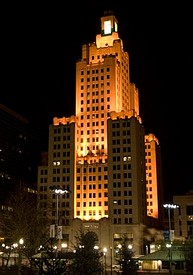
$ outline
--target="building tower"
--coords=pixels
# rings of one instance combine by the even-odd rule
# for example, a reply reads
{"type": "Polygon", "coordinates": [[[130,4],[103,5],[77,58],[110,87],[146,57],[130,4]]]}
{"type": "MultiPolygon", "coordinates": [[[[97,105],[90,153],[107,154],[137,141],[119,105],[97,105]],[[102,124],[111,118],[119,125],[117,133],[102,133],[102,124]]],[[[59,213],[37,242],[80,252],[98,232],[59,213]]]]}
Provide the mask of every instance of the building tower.
{"type": "Polygon", "coordinates": [[[159,224],[163,226],[163,183],[162,178],[161,151],[159,143],[159,141],[155,136],[155,135],[151,133],[152,134],[146,135],[145,136],[145,151],[146,173],[146,187],[147,209],[147,215],[156,219],[159,219],[159,224]]]}
{"type": "MultiPolygon", "coordinates": [[[[82,46],[82,58],[76,62],[76,114],[68,118],[64,117],[60,118],[55,117],[49,129],[49,142],[48,163],[39,167],[38,181],[39,191],[42,207],[48,207],[48,200],[52,203],[52,209],[59,209],[57,224],[62,226],[63,238],[70,244],[75,242],[75,236],[82,225],[85,230],[91,230],[97,234],[99,241],[99,247],[105,246],[107,250],[107,262],[111,252],[115,256],[118,247],[124,235],[132,246],[137,255],[143,254],[143,231],[147,224],[146,187],[145,152],[145,133],[139,113],[139,105],[138,90],[133,83],[130,83],[129,66],[129,54],[123,50],[123,43],[118,34],[118,22],[112,12],[106,12],[101,19],[101,33],[96,36],[96,41],[82,46]],[[50,186],[58,186],[72,192],[59,196],[50,191],[50,186]]],[[[55,220],[55,213],[52,211],[52,224],[55,220]]]]}

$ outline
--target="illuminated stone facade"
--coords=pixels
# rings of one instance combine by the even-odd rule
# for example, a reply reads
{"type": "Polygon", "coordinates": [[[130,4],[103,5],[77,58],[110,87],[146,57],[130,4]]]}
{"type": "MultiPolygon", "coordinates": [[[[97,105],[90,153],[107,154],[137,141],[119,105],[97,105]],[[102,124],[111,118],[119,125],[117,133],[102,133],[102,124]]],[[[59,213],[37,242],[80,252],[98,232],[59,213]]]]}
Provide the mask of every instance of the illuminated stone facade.
{"type": "MultiPolygon", "coordinates": [[[[71,193],[61,196],[58,201],[59,215],[59,224],[63,226],[63,235],[70,250],[75,242],[75,237],[82,226],[86,230],[93,230],[98,236],[100,249],[107,248],[107,264],[111,256],[116,257],[117,249],[122,240],[123,235],[127,236],[128,243],[131,244],[136,255],[143,254],[144,247],[143,232],[147,225],[146,176],[145,155],[145,133],[139,113],[139,106],[138,91],[134,84],[130,83],[129,68],[129,54],[123,50],[123,43],[118,34],[118,22],[113,14],[107,13],[101,19],[101,34],[96,35],[96,42],[82,46],[82,58],[76,62],[76,115],[68,118],[54,118],[49,130],[49,142],[48,163],[39,167],[38,185],[42,208],[48,207],[50,201],[53,212],[50,212],[52,223],[55,223],[56,195],[50,192],[49,187],[55,185],[71,191],[71,193]]],[[[154,201],[156,206],[155,217],[158,218],[157,194],[155,189],[156,197],[154,201]]],[[[155,180],[153,188],[157,189],[155,180]]]]}

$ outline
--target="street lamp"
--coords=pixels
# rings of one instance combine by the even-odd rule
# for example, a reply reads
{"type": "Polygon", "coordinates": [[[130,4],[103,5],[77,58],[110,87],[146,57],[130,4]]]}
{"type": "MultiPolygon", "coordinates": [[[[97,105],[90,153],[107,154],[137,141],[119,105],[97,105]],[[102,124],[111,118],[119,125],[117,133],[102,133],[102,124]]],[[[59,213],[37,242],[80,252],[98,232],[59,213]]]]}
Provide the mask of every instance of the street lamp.
{"type": "Polygon", "coordinates": [[[171,239],[171,209],[174,209],[179,208],[179,205],[173,204],[165,204],[162,206],[168,210],[168,215],[169,231],[169,244],[166,245],[167,248],[169,248],[169,264],[170,274],[172,271],[172,254],[171,243],[173,239],[172,237],[171,239]]]}
{"type": "Polygon", "coordinates": [[[168,215],[169,229],[169,241],[171,241],[171,209],[174,209],[179,208],[179,205],[173,204],[164,204],[163,207],[167,209],[168,209],[168,215]]]}
{"type": "Polygon", "coordinates": [[[105,272],[104,272],[106,275],[106,258],[107,248],[105,247],[103,248],[104,260],[105,272]]]}
{"type": "Polygon", "coordinates": [[[56,218],[55,222],[56,230],[55,235],[58,239],[59,235],[58,229],[59,223],[59,196],[67,193],[70,193],[70,190],[64,189],[59,186],[51,186],[50,189],[56,196],[56,215],[55,220],[56,218]]]}
{"type": "Polygon", "coordinates": [[[129,250],[132,250],[133,247],[132,244],[129,244],[128,247],[129,250]]]}
{"type": "Polygon", "coordinates": [[[120,265],[120,270],[122,270],[122,253],[121,248],[122,250],[122,245],[120,244],[118,244],[119,253],[120,261],[119,259],[120,265]]]}
{"type": "Polygon", "coordinates": [[[61,249],[62,253],[68,252],[67,251],[67,246],[68,248],[67,243],[62,243],[61,245],[61,249]]]}
{"type": "Polygon", "coordinates": [[[111,255],[110,253],[111,259],[111,275],[112,275],[112,270],[113,272],[112,268],[113,260],[113,249],[114,248],[110,247],[110,251],[111,255]]]}
{"type": "Polygon", "coordinates": [[[21,269],[22,257],[22,253],[21,249],[22,251],[22,247],[24,243],[24,241],[22,237],[19,241],[19,253],[18,257],[19,255],[18,262],[18,273],[21,274],[21,269]]]}

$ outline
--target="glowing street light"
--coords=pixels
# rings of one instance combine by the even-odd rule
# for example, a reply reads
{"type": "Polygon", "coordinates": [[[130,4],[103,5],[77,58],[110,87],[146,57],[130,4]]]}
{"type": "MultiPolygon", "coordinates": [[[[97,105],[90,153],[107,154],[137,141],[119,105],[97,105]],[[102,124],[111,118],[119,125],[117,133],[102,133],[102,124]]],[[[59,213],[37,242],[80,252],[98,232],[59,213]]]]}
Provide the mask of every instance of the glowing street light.
{"type": "Polygon", "coordinates": [[[104,258],[105,268],[105,275],[106,273],[106,258],[107,248],[105,246],[103,249],[104,258]]]}
{"type": "Polygon", "coordinates": [[[56,195],[56,219],[55,223],[56,229],[56,234],[55,234],[58,239],[59,234],[58,234],[59,232],[58,231],[59,227],[58,229],[59,225],[59,196],[64,194],[72,192],[70,190],[64,189],[59,186],[50,186],[50,190],[56,195]]]}
{"type": "Polygon", "coordinates": [[[132,250],[133,247],[132,244],[129,244],[128,247],[129,250],[132,250]]]}
{"type": "Polygon", "coordinates": [[[171,232],[171,209],[174,209],[179,208],[179,205],[173,204],[164,204],[163,207],[167,209],[168,209],[168,215],[169,231],[169,244],[166,244],[166,246],[169,250],[169,265],[170,273],[172,273],[172,248],[171,241],[172,243],[171,232]]]}
{"type": "Polygon", "coordinates": [[[171,236],[171,209],[174,209],[179,208],[179,205],[173,204],[164,204],[163,207],[167,209],[168,209],[168,216],[169,230],[169,241],[171,242],[172,241],[171,236]]]}
{"type": "Polygon", "coordinates": [[[19,274],[21,274],[21,270],[22,256],[22,250],[21,252],[24,242],[23,238],[22,237],[19,241],[19,253],[18,257],[19,255],[18,262],[18,268],[19,274]]]}

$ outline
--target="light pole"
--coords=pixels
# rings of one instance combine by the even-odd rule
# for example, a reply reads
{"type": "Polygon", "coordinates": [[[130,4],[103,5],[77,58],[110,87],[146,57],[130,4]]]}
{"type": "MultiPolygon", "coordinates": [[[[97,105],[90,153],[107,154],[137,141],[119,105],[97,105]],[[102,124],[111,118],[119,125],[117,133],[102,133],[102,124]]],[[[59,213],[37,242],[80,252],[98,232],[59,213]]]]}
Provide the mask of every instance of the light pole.
{"type": "Polygon", "coordinates": [[[19,241],[19,249],[18,247],[19,251],[19,255],[17,256],[19,256],[18,261],[18,274],[20,275],[21,274],[21,270],[22,258],[22,253],[21,249],[22,251],[22,247],[24,243],[24,241],[22,237],[19,241]]]}
{"type": "Polygon", "coordinates": [[[55,224],[56,228],[55,231],[56,229],[55,235],[58,240],[59,234],[58,230],[59,222],[59,196],[67,193],[70,193],[70,191],[66,189],[64,189],[59,186],[51,186],[50,189],[56,196],[56,211],[55,224]]]}
{"type": "Polygon", "coordinates": [[[121,252],[122,254],[121,248],[122,250],[122,245],[120,244],[118,244],[119,253],[120,261],[119,259],[120,263],[120,270],[122,270],[122,257],[121,252]]]}
{"type": "Polygon", "coordinates": [[[179,208],[179,205],[173,204],[165,204],[162,206],[168,210],[168,215],[169,231],[169,244],[166,245],[167,248],[169,248],[169,265],[170,273],[172,273],[172,251],[171,247],[172,247],[171,243],[173,240],[171,237],[171,209],[174,209],[179,208]]]}
{"type": "Polygon", "coordinates": [[[113,257],[113,249],[114,248],[110,247],[110,251],[111,255],[110,254],[111,260],[111,275],[112,275],[112,271],[113,257]]]}
{"type": "Polygon", "coordinates": [[[104,274],[106,274],[106,258],[107,248],[105,247],[103,248],[104,262],[104,274]]]}

